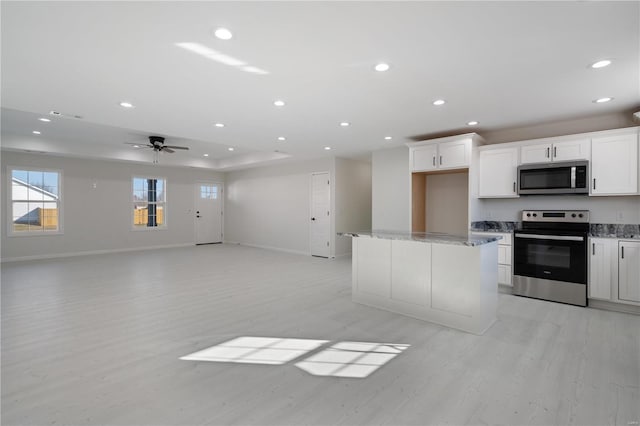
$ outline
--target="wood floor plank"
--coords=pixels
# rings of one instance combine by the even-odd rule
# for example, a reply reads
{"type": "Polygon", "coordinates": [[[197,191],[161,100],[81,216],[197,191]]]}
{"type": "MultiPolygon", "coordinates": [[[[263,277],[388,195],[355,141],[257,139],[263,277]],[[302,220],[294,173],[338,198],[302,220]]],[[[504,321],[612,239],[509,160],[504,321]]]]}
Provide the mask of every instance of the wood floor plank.
{"type": "Polygon", "coordinates": [[[412,425],[438,424],[625,425],[640,420],[640,316],[577,307],[500,294],[497,322],[481,337],[351,302],[351,264],[348,258],[329,260],[225,244],[2,264],[1,272],[2,424],[136,425],[235,424],[285,425],[365,424],[412,425]],[[364,379],[314,376],[294,365],[308,354],[280,366],[179,360],[182,356],[243,336],[328,340],[316,353],[337,342],[370,342],[404,344],[411,346],[364,379]]]}

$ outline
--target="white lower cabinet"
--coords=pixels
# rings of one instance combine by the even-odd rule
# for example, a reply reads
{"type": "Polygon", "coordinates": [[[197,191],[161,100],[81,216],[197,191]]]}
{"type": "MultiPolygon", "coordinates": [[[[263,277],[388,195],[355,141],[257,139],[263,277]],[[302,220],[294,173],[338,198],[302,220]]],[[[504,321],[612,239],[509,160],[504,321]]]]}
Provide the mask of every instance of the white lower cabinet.
{"type": "Polygon", "coordinates": [[[623,301],[640,303],[640,242],[636,241],[627,241],[623,240],[618,242],[618,263],[619,267],[618,284],[618,298],[623,301]]]}
{"type": "Polygon", "coordinates": [[[612,286],[615,268],[612,268],[612,264],[615,257],[615,252],[617,248],[617,240],[609,238],[590,238],[589,273],[589,280],[588,297],[596,299],[612,300],[612,286]]]}
{"type": "Polygon", "coordinates": [[[590,238],[588,298],[593,299],[605,300],[617,303],[640,305],[640,241],[618,239],[612,238],[590,238]]]}
{"type": "Polygon", "coordinates": [[[502,237],[502,239],[498,241],[498,284],[512,286],[512,260],[513,256],[512,239],[512,233],[482,232],[473,231],[471,234],[477,236],[502,237]]]}

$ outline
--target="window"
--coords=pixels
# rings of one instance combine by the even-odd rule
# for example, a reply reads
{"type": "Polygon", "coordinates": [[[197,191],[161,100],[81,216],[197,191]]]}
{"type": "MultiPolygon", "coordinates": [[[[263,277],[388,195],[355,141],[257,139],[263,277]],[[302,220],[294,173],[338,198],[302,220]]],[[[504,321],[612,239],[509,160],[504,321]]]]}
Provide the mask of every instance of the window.
{"type": "Polygon", "coordinates": [[[218,199],[218,185],[201,185],[200,188],[200,198],[203,199],[211,199],[213,200],[218,199]]]}
{"type": "Polygon", "coordinates": [[[166,180],[162,178],[150,177],[134,177],[132,186],[133,190],[133,225],[134,229],[144,229],[166,227],[166,180]]]}
{"type": "Polygon", "coordinates": [[[11,200],[10,206],[11,214],[10,235],[41,235],[61,233],[61,171],[8,168],[12,183],[10,192],[11,200]]]}

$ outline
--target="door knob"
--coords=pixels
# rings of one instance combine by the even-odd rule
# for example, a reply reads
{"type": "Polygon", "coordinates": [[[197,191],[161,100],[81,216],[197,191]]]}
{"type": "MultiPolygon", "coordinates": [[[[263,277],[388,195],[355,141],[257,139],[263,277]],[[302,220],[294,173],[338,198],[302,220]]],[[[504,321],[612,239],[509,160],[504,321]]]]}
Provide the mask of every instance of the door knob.
{"type": "Polygon", "coordinates": [[[313,221],[315,221],[316,220],[314,216],[313,218],[310,219],[313,221]]]}

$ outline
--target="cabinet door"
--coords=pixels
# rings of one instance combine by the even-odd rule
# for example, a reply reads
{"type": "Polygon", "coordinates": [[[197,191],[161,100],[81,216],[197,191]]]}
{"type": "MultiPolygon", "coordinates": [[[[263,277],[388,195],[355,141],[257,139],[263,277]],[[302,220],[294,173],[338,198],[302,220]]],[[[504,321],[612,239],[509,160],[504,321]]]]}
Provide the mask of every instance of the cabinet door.
{"type": "Polygon", "coordinates": [[[499,264],[498,267],[498,283],[503,285],[512,286],[513,286],[512,281],[512,269],[510,265],[505,265],[499,264]]]}
{"type": "Polygon", "coordinates": [[[438,164],[439,168],[454,168],[469,167],[471,160],[471,146],[472,142],[471,139],[461,139],[463,140],[440,143],[438,146],[439,155],[438,160],[438,164]]]}
{"type": "Polygon", "coordinates": [[[635,302],[640,302],[640,242],[628,241],[619,241],[618,248],[619,279],[618,284],[618,296],[620,300],[635,302]]]}
{"type": "Polygon", "coordinates": [[[558,142],[553,144],[551,153],[553,161],[590,160],[590,139],[579,139],[568,141],[558,142]]]}
{"type": "Polygon", "coordinates": [[[611,281],[612,263],[615,259],[611,257],[615,254],[615,247],[617,244],[617,239],[595,238],[590,238],[590,245],[589,270],[589,286],[588,297],[592,298],[611,300],[612,279],[611,281]]]}
{"type": "Polygon", "coordinates": [[[552,160],[551,156],[552,154],[552,145],[549,143],[545,144],[525,145],[521,147],[521,164],[538,163],[548,162],[552,160]]]}
{"type": "Polygon", "coordinates": [[[490,197],[503,198],[518,197],[517,190],[518,147],[487,150],[480,151],[479,156],[479,197],[490,197]]]}
{"type": "Polygon", "coordinates": [[[438,144],[433,144],[431,145],[426,145],[412,148],[411,153],[411,167],[412,171],[422,171],[433,170],[438,167],[438,144]]]}
{"type": "Polygon", "coordinates": [[[598,138],[593,138],[591,146],[592,153],[591,170],[591,195],[607,195],[636,194],[638,190],[638,136],[635,132],[631,134],[598,138]]]}

